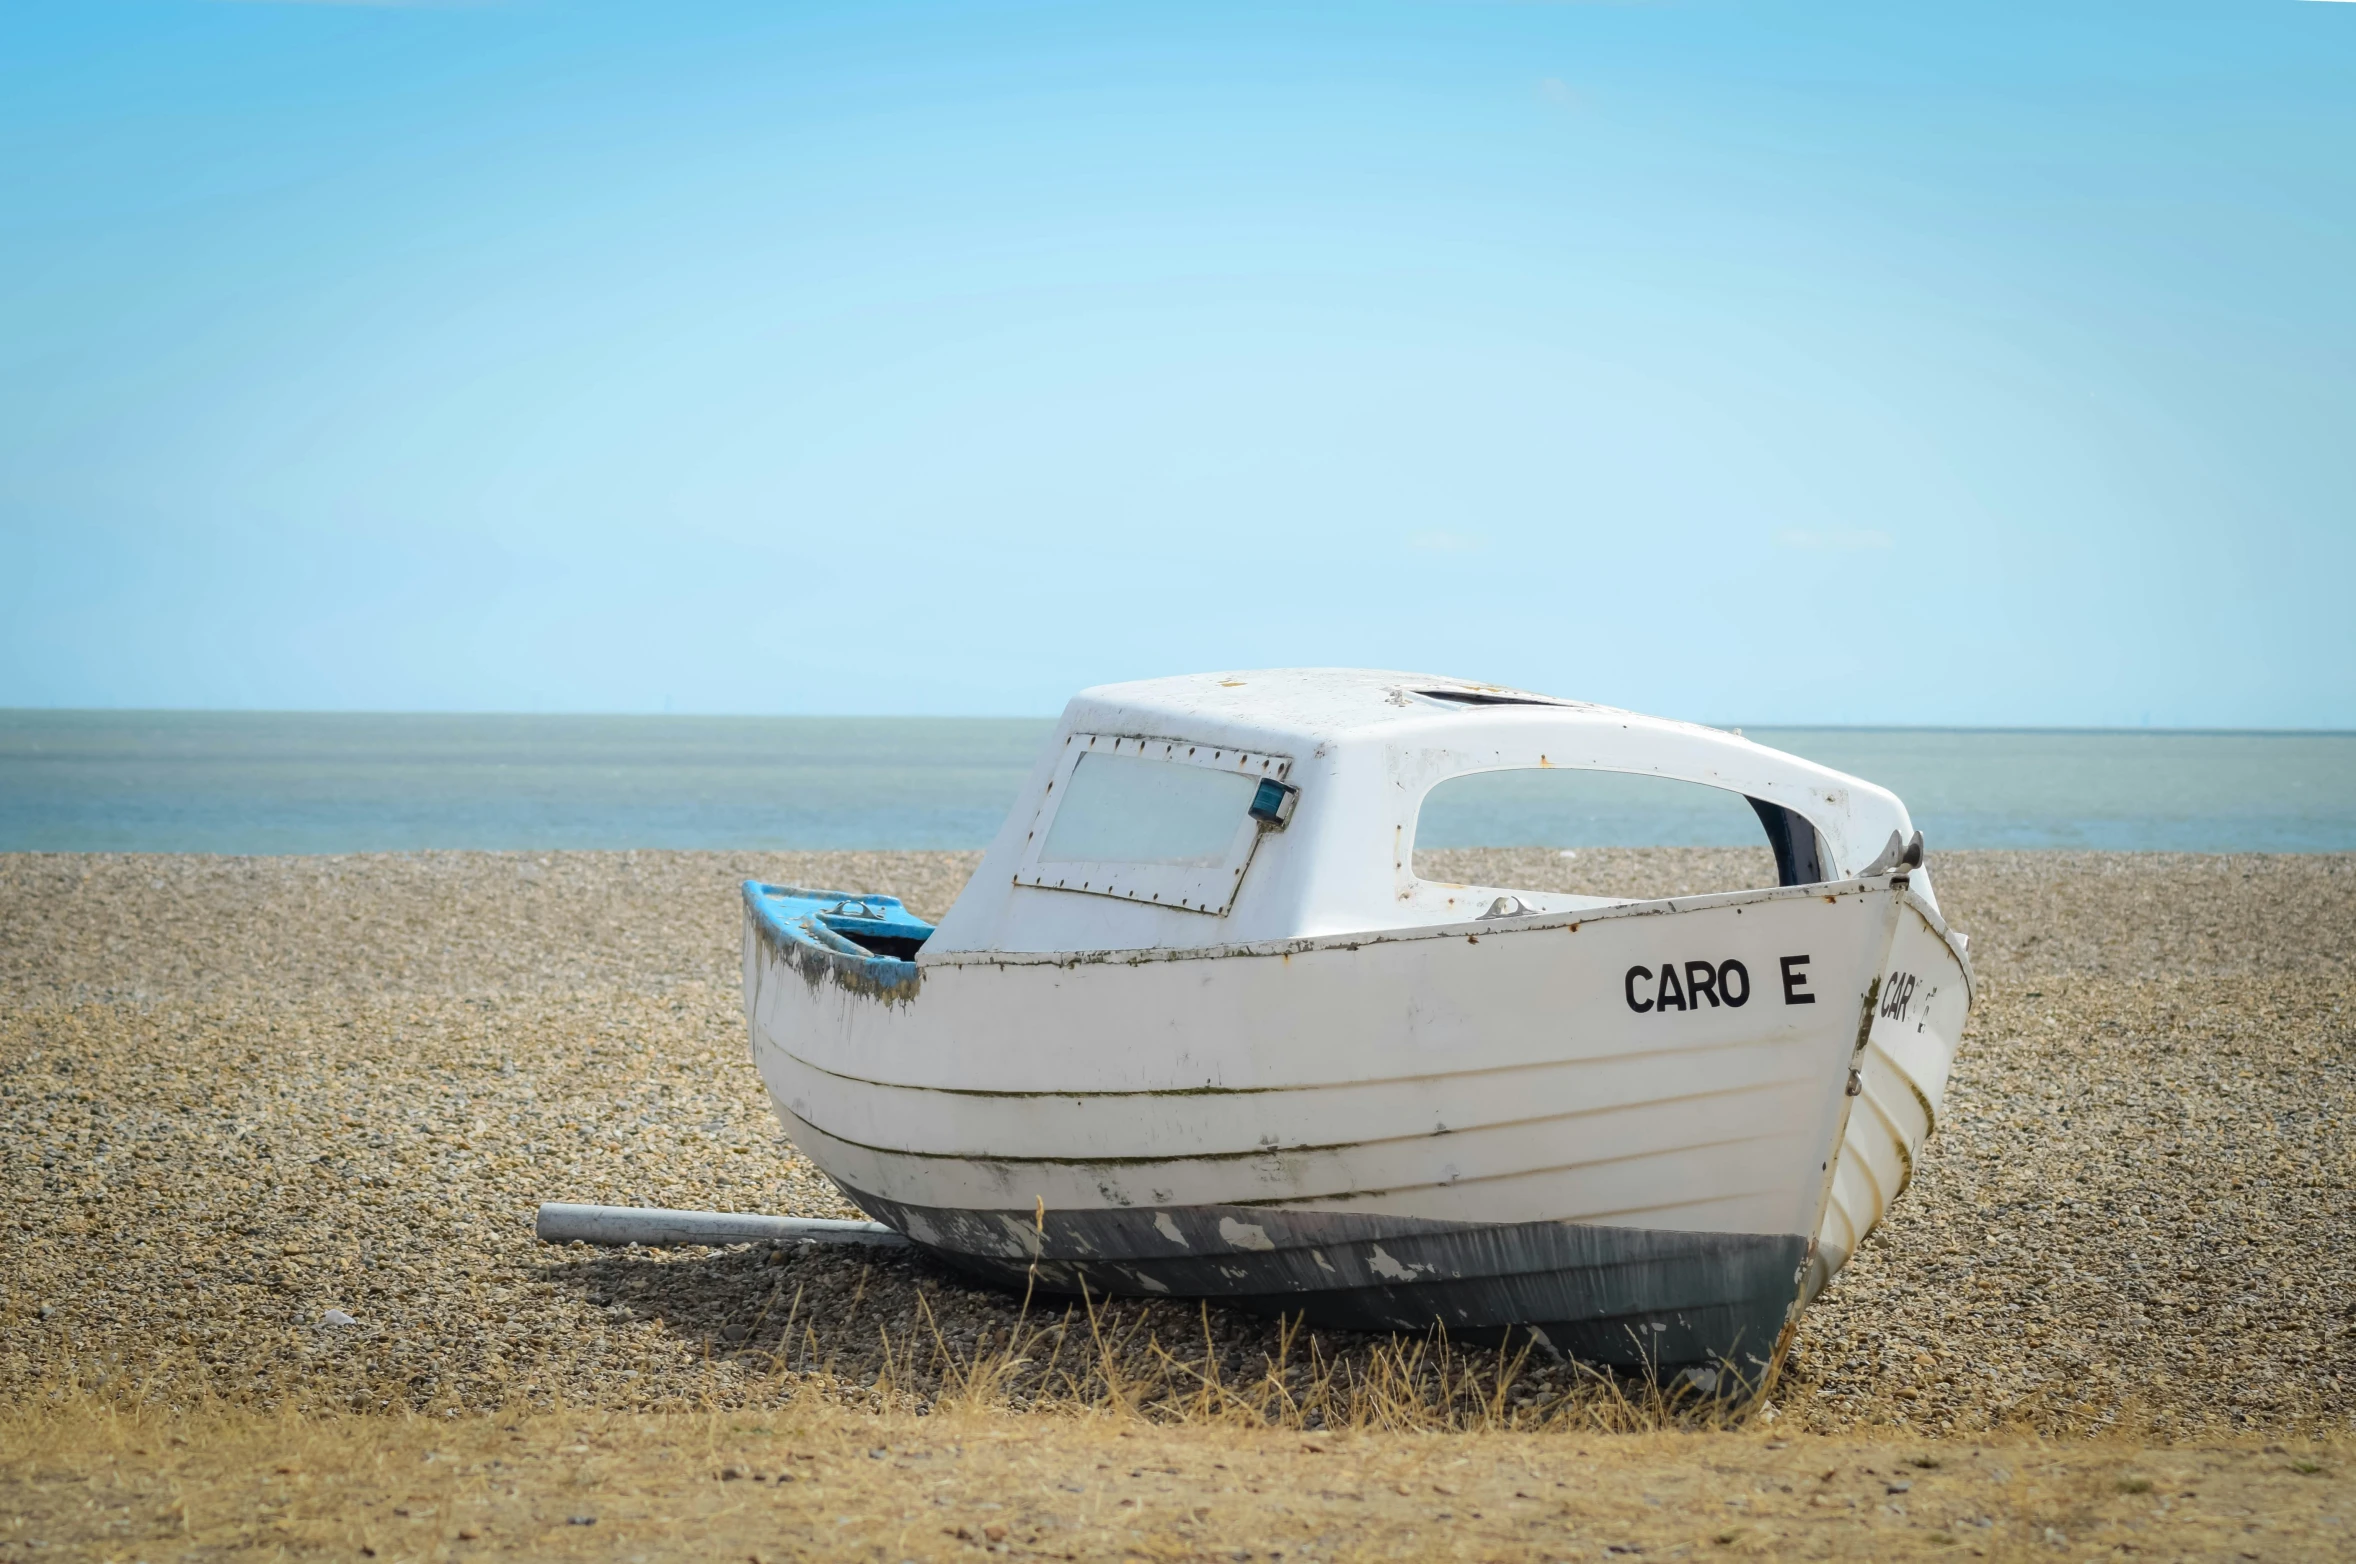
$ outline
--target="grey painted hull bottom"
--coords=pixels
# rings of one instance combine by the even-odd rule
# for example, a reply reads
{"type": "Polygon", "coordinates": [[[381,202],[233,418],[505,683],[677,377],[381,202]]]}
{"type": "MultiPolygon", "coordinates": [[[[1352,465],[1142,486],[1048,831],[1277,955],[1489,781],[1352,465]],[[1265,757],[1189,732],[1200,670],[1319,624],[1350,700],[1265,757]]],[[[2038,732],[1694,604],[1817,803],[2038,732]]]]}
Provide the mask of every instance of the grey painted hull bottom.
{"type": "Polygon", "coordinates": [[[1426,1331],[1438,1324],[1460,1341],[1493,1341],[1519,1329],[1582,1361],[1631,1368],[1731,1363],[1753,1385],[1761,1380],[1797,1304],[1810,1244],[1804,1236],[1702,1233],[1566,1223],[1464,1224],[1403,1217],[1229,1206],[1046,1212],[950,1210],[909,1205],[845,1189],[862,1208],[953,1265],[1018,1289],[1035,1277],[1042,1290],[1165,1298],[1206,1298],[1258,1312],[1303,1315],[1312,1326],[1367,1331],[1426,1331]]]}

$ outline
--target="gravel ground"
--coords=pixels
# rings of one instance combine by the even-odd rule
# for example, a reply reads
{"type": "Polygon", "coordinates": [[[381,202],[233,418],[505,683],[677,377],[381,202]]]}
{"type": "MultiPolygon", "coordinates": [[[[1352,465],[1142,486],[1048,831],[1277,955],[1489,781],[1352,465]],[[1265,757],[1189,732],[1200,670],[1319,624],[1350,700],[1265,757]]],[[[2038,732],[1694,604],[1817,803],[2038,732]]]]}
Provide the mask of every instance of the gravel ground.
{"type": "MultiPolygon", "coordinates": [[[[542,1198],[847,1215],[835,1192],[783,1142],[746,1057],[737,994],[737,881],[745,877],[890,890],[937,916],[975,860],[952,854],[455,854],[253,860],[124,856],[0,856],[0,1396],[21,1400],[67,1381],[261,1405],[650,1407],[767,1401],[790,1385],[932,1394],[945,1383],[933,1332],[961,1360],[1005,1344],[1018,1308],[919,1259],[758,1250],[599,1253],[536,1246],[529,1216],[542,1198]]],[[[2347,1429],[2356,1413],[2356,1084],[2348,1009],[2356,989],[2356,858],[1958,852],[1933,863],[1950,919],[1973,934],[1981,1002],[1920,1180],[1810,1315],[1773,1408],[1790,1426],[1934,1433],[1988,1428],[2347,1429]]],[[[1764,854],[1663,849],[1433,854],[1431,872],[1527,888],[1700,889],[1755,880],[1764,854]]],[[[1146,1374],[1155,1337],[1248,1382],[1280,1348],[1263,1322],[1163,1308],[1123,1310],[1113,1360],[1146,1374]]],[[[1087,1324],[1025,1342],[1089,1396],[1105,1391],[1087,1324]]],[[[1515,1404],[1542,1409],[1571,1379],[1553,1367],[1524,1376],[1515,1404]]],[[[1317,1349],[1363,1365],[1374,1348],[1345,1337],[1317,1349]]]]}

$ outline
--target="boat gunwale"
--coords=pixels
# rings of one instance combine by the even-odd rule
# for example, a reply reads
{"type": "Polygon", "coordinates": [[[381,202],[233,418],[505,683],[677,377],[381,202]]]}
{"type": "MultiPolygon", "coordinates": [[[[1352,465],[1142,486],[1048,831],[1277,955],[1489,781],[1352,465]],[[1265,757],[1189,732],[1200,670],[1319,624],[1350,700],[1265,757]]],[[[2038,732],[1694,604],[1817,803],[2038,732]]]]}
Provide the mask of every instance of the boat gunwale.
{"type": "MultiPolygon", "coordinates": [[[[1449,923],[1207,946],[1110,948],[1097,950],[1040,952],[986,951],[918,952],[914,963],[920,971],[950,967],[1128,965],[1195,960],[1284,957],[1337,950],[1354,951],[1367,946],[1559,929],[1575,931],[1585,923],[1769,904],[1779,901],[1861,895],[1884,889],[1895,890],[1947,947],[1965,976],[1968,1010],[1976,1001],[1976,976],[1964,946],[1934,906],[1910,887],[1908,875],[1900,871],[1891,875],[1630,901],[1570,912],[1543,912],[1510,917],[1465,919],[1449,923]]],[[[748,882],[748,901],[757,882],[748,882]]]]}

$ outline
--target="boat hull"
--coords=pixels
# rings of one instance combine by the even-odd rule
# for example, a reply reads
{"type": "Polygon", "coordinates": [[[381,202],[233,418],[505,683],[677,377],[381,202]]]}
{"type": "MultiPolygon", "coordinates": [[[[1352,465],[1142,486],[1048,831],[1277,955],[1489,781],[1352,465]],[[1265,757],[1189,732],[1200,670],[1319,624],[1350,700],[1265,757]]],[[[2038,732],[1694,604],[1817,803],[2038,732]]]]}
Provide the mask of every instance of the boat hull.
{"type": "Polygon", "coordinates": [[[1865,1053],[1859,1062],[1860,1094],[1849,1116],[1805,1290],[1810,1299],[1827,1286],[1912,1180],[1922,1148],[1936,1126],[1952,1062],[1959,1047],[1971,1003],[1971,976],[1959,943],[1931,909],[1910,896],[1904,906],[1881,981],[1865,1053]]]}
{"type": "Polygon", "coordinates": [[[1353,1329],[1446,1329],[1476,1338],[1520,1327],[1583,1359],[1626,1364],[1732,1363],[1753,1378],[1773,1364],[1802,1300],[1830,1273],[1816,1257],[1852,1120],[1852,1071],[1868,1066],[1893,945],[1915,908],[1901,880],[1751,892],[1561,916],[1210,951],[949,959],[882,985],[857,959],[800,942],[747,891],[746,992],[754,1057],[790,1136],[864,1209],[950,1262],[1013,1285],[1224,1301],[1353,1329]]]}

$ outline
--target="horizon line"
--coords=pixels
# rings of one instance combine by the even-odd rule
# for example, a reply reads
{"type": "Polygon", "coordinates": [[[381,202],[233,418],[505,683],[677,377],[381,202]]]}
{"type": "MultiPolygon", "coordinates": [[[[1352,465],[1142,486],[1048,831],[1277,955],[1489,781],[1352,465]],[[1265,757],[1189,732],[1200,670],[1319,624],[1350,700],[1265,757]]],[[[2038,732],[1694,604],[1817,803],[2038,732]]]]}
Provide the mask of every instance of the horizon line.
{"type": "MultiPolygon", "coordinates": [[[[482,709],[0,706],[0,722],[30,716],[138,717],[227,717],[563,720],[945,722],[1053,722],[1058,714],[850,713],[774,712],[658,712],[639,710],[583,710],[537,711],[482,709]]],[[[1785,720],[1745,723],[1699,722],[1695,725],[1731,733],[1790,731],[1980,734],[2217,736],[2222,737],[2356,737],[2356,727],[2175,725],[1964,723],[1946,724],[1785,720]]]]}

